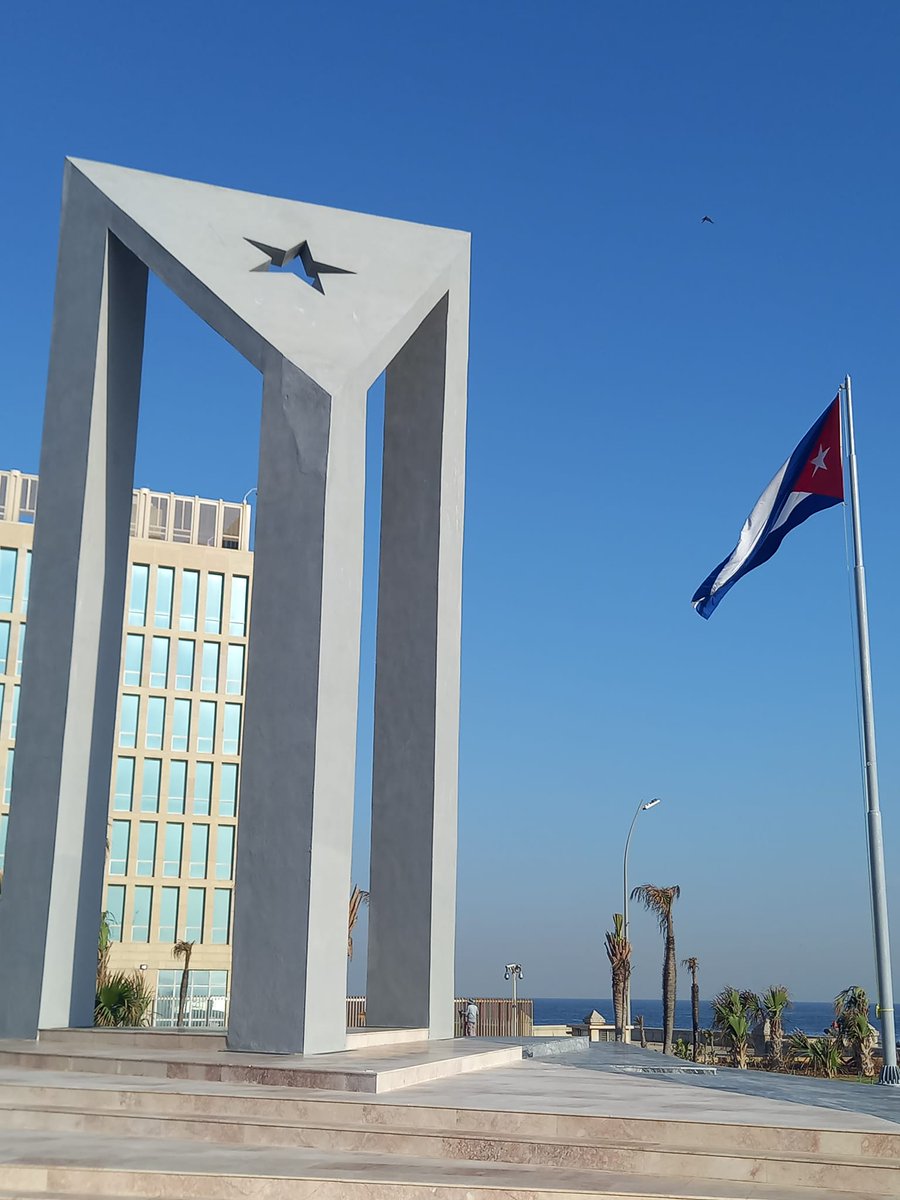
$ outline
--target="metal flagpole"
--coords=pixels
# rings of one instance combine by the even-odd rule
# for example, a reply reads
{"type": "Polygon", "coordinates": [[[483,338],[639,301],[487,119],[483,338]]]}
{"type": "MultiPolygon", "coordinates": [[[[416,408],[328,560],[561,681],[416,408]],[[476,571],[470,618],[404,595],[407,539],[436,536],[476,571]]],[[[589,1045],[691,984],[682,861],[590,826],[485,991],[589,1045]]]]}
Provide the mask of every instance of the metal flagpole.
{"type": "Polygon", "coordinates": [[[850,375],[843,384],[846,412],[851,518],[853,536],[855,593],[863,725],[868,845],[878,992],[877,1012],[882,1021],[883,1065],[879,1083],[900,1087],[900,1073],[897,1062],[888,916],[881,817],[879,802],[873,698],[865,578],[859,505],[857,468],[850,375]]]}

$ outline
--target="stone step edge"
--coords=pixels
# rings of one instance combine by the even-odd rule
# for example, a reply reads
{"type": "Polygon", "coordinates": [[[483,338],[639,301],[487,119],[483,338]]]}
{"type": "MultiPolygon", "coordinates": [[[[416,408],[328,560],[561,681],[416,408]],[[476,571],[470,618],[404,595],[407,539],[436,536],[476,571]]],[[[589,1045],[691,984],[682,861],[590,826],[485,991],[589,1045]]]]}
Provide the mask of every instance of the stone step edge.
{"type": "MultiPolygon", "coordinates": [[[[72,1086],[55,1083],[43,1084],[4,1080],[0,1071],[0,1104],[3,1108],[32,1107],[12,1098],[22,1087],[55,1093],[86,1092],[102,1099],[132,1096],[164,1101],[187,1096],[238,1105],[243,1101],[270,1106],[293,1105],[351,1109],[374,1104],[365,1093],[344,1093],[336,1097],[331,1090],[295,1089],[297,1096],[267,1095],[266,1085],[253,1085],[261,1093],[250,1098],[237,1093],[190,1090],[191,1080],[178,1080],[183,1089],[177,1092],[161,1092],[139,1086],[147,1077],[110,1076],[124,1085],[115,1089],[95,1087],[96,1074],[66,1072],[67,1078],[78,1081],[72,1086]],[[4,1099],[5,1093],[11,1093],[9,1104],[4,1099]]],[[[711,1134],[720,1134],[725,1140],[736,1130],[744,1129],[781,1138],[795,1134],[809,1134],[863,1142],[868,1139],[895,1142],[898,1156],[878,1154],[862,1157],[864,1161],[900,1159],[900,1128],[895,1132],[890,1130],[768,1125],[755,1122],[716,1122],[592,1113],[545,1113],[529,1110],[503,1110],[503,1115],[540,1120],[549,1116],[564,1122],[569,1119],[601,1125],[614,1122],[636,1127],[662,1125],[683,1135],[702,1134],[706,1145],[711,1134]]],[[[453,1122],[457,1113],[465,1113],[474,1119],[495,1120],[502,1110],[391,1103],[378,1103],[378,1113],[401,1123],[407,1111],[426,1112],[433,1119],[427,1124],[415,1126],[416,1132],[436,1134],[455,1129],[453,1122]]],[[[139,1106],[132,1108],[111,1104],[98,1106],[93,1111],[113,1114],[141,1116],[149,1110],[139,1106]]],[[[190,1119],[245,1117],[211,1110],[204,1113],[179,1114],[166,1111],[157,1115],[190,1119]]],[[[514,1131],[519,1138],[535,1140],[548,1136],[523,1127],[514,1131]]],[[[341,1127],[342,1120],[330,1122],[312,1114],[305,1114],[300,1120],[341,1127]]],[[[387,1123],[361,1121],[348,1123],[376,1131],[387,1123]]],[[[589,1139],[562,1134],[558,1136],[578,1144],[589,1139]]],[[[758,1153],[779,1152],[780,1147],[755,1147],[758,1153]]],[[[645,1137],[642,1142],[663,1147],[669,1144],[645,1137]]],[[[73,1109],[77,1105],[55,1102],[60,1109],[73,1109]]],[[[274,1124],[258,1114],[252,1119],[274,1124]]],[[[694,1151],[696,1145],[685,1143],[682,1148],[694,1151]]]]}
{"type": "MultiPolygon", "coordinates": [[[[359,1133],[376,1136],[429,1138],[444,1141],[480,1141],[498,1144],[533,1144],[576,1149],[581,1147],[685,1157],[772,1161],[816,1167],[843,1167],[855,1169],[900,1171],[900,1158],[824,1154],[780,1149],[765,1150],[724,1147],[704,1149],[692,1146],[654,1142],[629,1141],[623,1138],[595,1138],[574,1140],[563,1136],[545,1135],[538,1136],[455,1128],[443,1130],[346,1122],[342,1123],[289,1121],[210,1114],[170,1114],[152,1110],[139,1112],[126,1110],[87,1109],[82,1106],[47,1105],[43,1106],[5,1104],[0,1100],[0,1112],[41,1114],[49,1113],[106,1118],[113,1120],[130,1120],[212,1126],[223,1124],[249,1129],[258,1127],[333,1132],[359,1133]]],[[[178,1141],[233,1145],[228,1140],[202,1139],[162,1131],[135,1135],[153,1138],[173,1135],[178,1141]]],[[[531,1165],[497,1158],[484,1159],[450,1159],[457,1163],[499,1162],[510,1166],[531,1165]]],[[[251,1139],[239,1142],[242,1148],[272,1149],[272,1143],[251,1139]]],[[[437,1163],[443,1161],[445,1156],[420,1155],[437,1163]]],[[[339,1153],[356,1154],[358,1150],[343,1150],[339,1153]]],[[[279,1149],[307,1148],[286,1146],[279,1149]]],[[[580,1168],[593,1171],[599,1168],[580,1168]]]]}

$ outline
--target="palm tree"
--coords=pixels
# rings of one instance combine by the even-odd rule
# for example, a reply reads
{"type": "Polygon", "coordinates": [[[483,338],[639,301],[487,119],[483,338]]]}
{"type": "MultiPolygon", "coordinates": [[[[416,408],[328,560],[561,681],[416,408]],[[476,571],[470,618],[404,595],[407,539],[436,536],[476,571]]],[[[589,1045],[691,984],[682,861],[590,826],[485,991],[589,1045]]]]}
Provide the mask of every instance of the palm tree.
{"type": "Polygon", "coordinates": [[[664,934],[665,946],[662,977],[664,1022],[663,1035],[663,1054],[673,1054],[674,1019],[677,981],[676,976],[677,971],[673,917],[674,903],[680,895],[680,887],[676,885],[665,887],[645,884],[632,889],[631,898],[642,903],[646,909],[657,917],[660,930],[664,934]]]}
{"type": "Polygon", "coordinates": [[[690,970],[692,979],[691,988],[692,1022],[692,1042],[693,1060],[696,1064],[699,1060],[699,1030],[700,1026],[699,1019],[699,989],[698,978],[699,960],[695,955],[682,960],[682,965],[690,970]]]}
{"type": "Polygon", "coordinates": [[[622,1042],[625,1038],[625,1013],[627,990],[631,969],[631,945],[624,935],[624,918],[622,913],[614,913],[614,932],[607,931],[605,937],[607,956],[611,966],[614,1010],[617,1041],[622,1042]]]}
{"type": "Polygon", "coordinates": [[[102,981],[98,981],[95,1005],[94,1024],[101,1027],[140,1027],[146,1025],[148,1013],[153,1001],[153,994],[140,972],[117,971],[105,974],[102,981]]]}
{"type": "Polygon", "coordinates": [[[833,1078],[838,1073],[841,1063],[841,1048],[839,1040],[830,1032],[820,1037],[811,1039],[801,1030],[792,1033],[787,1040],[791,1059],[805,1063],[813,1074],[833,1078]]]}
{"type": "Polygon", "coordinates": [[[858,986],[852,986],[843,990],[835,999],[835,1022],[838,1036],[851,1057],[858,1074],[868,1077],[875,1076],[874,1049],[878,1036],[877,1030],[870,1025],[868,1018],[869,1002],[866,990],[858,986]]]}
{"type": "Polygon", "coordinates": [[[771,985],[759,998],[759,1010],[765,1022],[765,1038],[770,1058],[776,1070],[781,1070],[784,1062],[784,1042],[785,1038],[783,1020],[784,1012],[792,1007],[792,1002],[787,988],[782,985],[771,985]]]}
{"type": "Polygon", "coordinates": [[[109,969],[109,963],[112,941],[109,919],[112,914],[106,911],[102,912],[98,937],[97,966],[97,990],[105,983],[109,969]]]}
{"type": "Polygon", "coordinates": [[[748,994],[738,992],[734,987],[727,987],[712,1000],[714,1027],[722,1032],[731,1049],[733,1067],[746,1070],[748,1062],[753,1016],[752,1010],[748,1010],[748,994]]]}
{"type": "Polygon", "coordinates": [[[370,892],[361,890],[358,886],[354,886],[349,903],[348,938],[348,959],[352,959],[353,953],[353,930],[357,922],[360,910],[363,904],[368,903],[370,892]]]}
{"type": "Polygon", "coordinates": [[[180,985],[178,1011],[176,1024],[179,1026],[183,1025],[184,1016],[188,995],[189,982],[190,962],[194,945],[193,941],[180,940],[174,944],[172,953],[175,960],[184,958],[184,963],[180,985]]]}

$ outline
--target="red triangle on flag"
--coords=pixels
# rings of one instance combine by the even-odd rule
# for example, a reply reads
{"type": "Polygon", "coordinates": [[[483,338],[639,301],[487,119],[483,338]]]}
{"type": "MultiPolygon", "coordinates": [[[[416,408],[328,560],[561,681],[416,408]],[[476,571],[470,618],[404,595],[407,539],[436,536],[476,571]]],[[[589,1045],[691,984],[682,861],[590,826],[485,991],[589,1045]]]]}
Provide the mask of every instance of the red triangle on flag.
{"type": "Polygon", "coordinates": [[[844,495],[841,432],[840,396],[837,396],[829,409],[818,436],[811,450],[809,459],[798,476],[792,491],[808,493],[842,499],[844,495]]]}

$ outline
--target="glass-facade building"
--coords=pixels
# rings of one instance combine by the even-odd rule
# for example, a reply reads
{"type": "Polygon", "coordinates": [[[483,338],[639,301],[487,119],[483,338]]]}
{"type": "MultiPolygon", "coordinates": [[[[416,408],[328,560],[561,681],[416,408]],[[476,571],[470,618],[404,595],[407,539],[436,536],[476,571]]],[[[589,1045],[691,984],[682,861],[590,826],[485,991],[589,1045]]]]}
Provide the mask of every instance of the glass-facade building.
{"type": "MultiPolygon", "coordinates": [[[[129,570],[125,602],[119,703],[110,786],[109,834],[104,905],[113,939],[111,967],[143,970],[156,993],[155,1023],[174,1024],[182,967],[171,956],[175,941],[193,941],[188,1018],[193,1025],[224,1024],[228,989],[243,708],[252,578],[249,505],[139,490],[133,493],[129,570]]],[[[6,836],[15,753],[19,682],[24,669],[32,532],[38,497],[38,477],[0,470],[0,780],[0,870],[5,862],[6,836]]]]}

